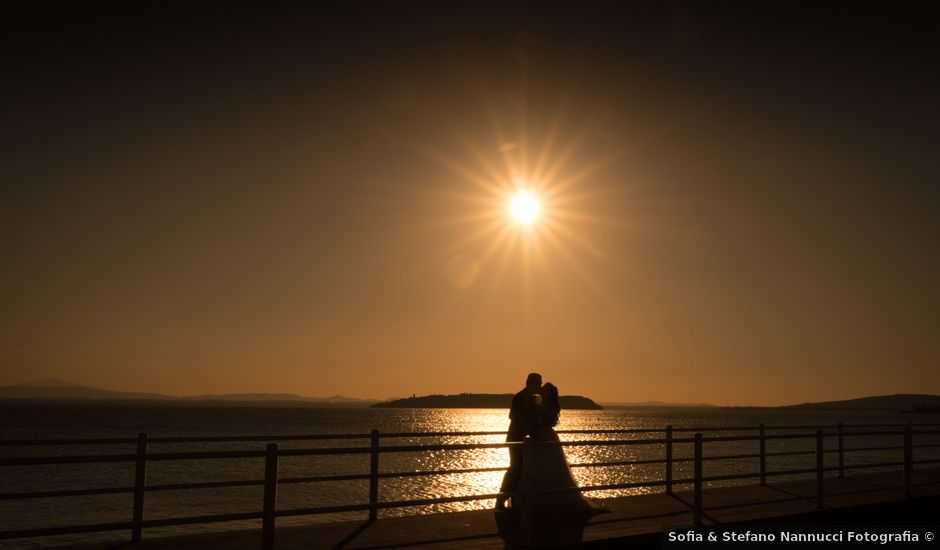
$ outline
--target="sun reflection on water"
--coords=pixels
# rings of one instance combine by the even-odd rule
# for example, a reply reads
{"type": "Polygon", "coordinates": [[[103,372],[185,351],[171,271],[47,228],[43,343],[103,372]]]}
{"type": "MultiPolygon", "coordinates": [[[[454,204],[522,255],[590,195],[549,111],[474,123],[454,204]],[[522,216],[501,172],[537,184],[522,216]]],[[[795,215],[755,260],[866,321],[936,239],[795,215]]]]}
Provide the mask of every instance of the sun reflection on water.
{"type": "MultiPolygon", "coordinates": [[[[565,452],[579,486],[591,486],[662,479],[662,465],[639,465],[592,467],[577,467],[578,464],[656,459],[665,456],[663,445],[638,446],[567,446],[565,452]]],[[[497,443],[505,441],[504,432],[508,425],[507,410],[451,409],[434,411],[425,419],[433,423],[425,425],[422,411],[414,411],[415,431],[491,431],[499,433],[489,435],[418,437],[383,440],[383,445],[497,443]]],[[[494,471],[383,479],[379,499],[385,501],[490,494],[498,491],[504,471],[494,471]]],[[[382,457],[381,472],[395,472],[495,468],[506,468],[509,464],[508,450],[504,448],[388,454],[382,457]]],[[[558,430],[585,430],[648,428],[639,422],[624,426],[622,415],[616,415],[616,420],[596,411],[564,411],[558,430]]],[[[466,510],[491,508],[493,503],[490,499],[425,506],[424,511],[466,510]]],[[[581,441],[601,439],[646,438],[646,434],[574,434],[560,433],[561,441],[581,441]]],[[[586,496],[598,499],[655,492],[656,488],[633,488],[590,492],[586,496]]],[[[385,512],[389,515],[413,514],[415,510],[395,509],[385,512]]]]}

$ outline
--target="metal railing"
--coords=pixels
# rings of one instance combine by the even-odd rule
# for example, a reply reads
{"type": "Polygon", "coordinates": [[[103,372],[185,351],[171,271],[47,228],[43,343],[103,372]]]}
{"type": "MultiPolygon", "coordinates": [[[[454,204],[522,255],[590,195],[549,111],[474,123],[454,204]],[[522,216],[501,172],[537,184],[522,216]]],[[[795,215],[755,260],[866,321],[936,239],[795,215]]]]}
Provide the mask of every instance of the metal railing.
{"type": "MultiPolygon", "coordinates": [[[[501,435],[505,432],[409,432],[356,434],[195,437],[150,437],[142,432],[135,438],[85,439],[0,440],[0,447],[136,444],[133,454],[112,454],[12,457],[0,458],[0,467],[134,462],[134,486],[128,487],[40,491],[0,494],[0,500],[8,500],[133,493],[132,521],[0,531],[0,540],[122,530],[130,530],[132,542],[142,540],[143,529],[192,524],[262,519],[263,549],[273,549],[277,517],[365,511],[372,522],[378,518],[378,510],[492,499],[506,495],[521,503],[531,503],[534,497],[550,493],[601,491],[661,487],[670,495],[676,485],[692,485],[694,522],[701,525],[703,514],[703,485],[709,482],[756,479],[765,486],[769,477],[815,473],[817,507],[824,508],[824,473],[833,472],[844,478],[846,469],[903,467],[904,493],[910,497],[914,465],[940,463],[940,459],[914,460],[914,448],[938,448],[937,444],[913,445],[913,435],[940,435],[940,430],[914,429],[911,423],[903,424],[800,426],[758,426],[681,428],[614,430],[559,430],[558,434],[613,435],[663,434],[664,438],[575,440],[558,442],[539,442],[528,439],[523,442],[404,445],[380,445],[380,439],[501,435]],[[660,465],[665,466],[660,480],[585,486],[577,488],[468,495],[378,502],[380,479],[503,471],[506,467],[429,470],[379,473],[379,461],[381,454],[432,451],[454,451],[522,447],[523,465],[540,446],[646,446],[663,446],[664,458],[571,464],[572,468],[660,465]],[[263,486],[262,510],[258,511],[146,520],[144,516],[145,494],[153,491],[191,490],[249,486],[263,486]],[[237,459],[264,458],[264,479],[150,485],[146,484],[147,464],[156,461],[237,459]],[[276,509],[278,484],[369,480],[369,503],[285,509],[276,509]],[[278,477],[279,457],[368,454],[369,474],[292,477],[278,477]],[[264,450],[149,452],[149,443],[210,443],[267,441],[264,450]],[[745,459],[758,459],[759,471],[706,477],[703,466],[706,461],[745,459]],[[757,453],[704,456],[704,444],[758,441],[757,453]],[[277,441],[366,440],[370,446],[280,449],[277,441]],[[845,465],[846,452],[903,451],[897,461],[865,464],[845,465]],[[815,454],[815,467],[767,471],[767,458],[815,454]],[[846,437],[898,436],[901,445],[845,448],[846,437]],[[815,450],[767,452],[767,441],[814,439],[815,450]],[[676,479],[673,474],[676,463],[693,462],[693,477],[676,479]],[[675,445],[693,445],[692,457],[675,458],[675,445]],[[705,437],[702,432],[756,431],[758,435],[721,435],[705,437]],[[837,453],[837,466],[825,467],[824,454],[837,453]],[[767,434],[768,430],[816,430],[812,432],[767,434]],[[836,438],[836,449],[824,449],[825,438],[836,438]],[[849,431],[845,429],[873,428],[877,431],[849,431]],[[692,437],[675,437],[680,433],[691,433],[692,437]]],[[[532,505],[522,507],[522,544],[529,542],[532,505]]],[[[920,424],[918,428],[931,427],[939,424],[920,424]]]]}

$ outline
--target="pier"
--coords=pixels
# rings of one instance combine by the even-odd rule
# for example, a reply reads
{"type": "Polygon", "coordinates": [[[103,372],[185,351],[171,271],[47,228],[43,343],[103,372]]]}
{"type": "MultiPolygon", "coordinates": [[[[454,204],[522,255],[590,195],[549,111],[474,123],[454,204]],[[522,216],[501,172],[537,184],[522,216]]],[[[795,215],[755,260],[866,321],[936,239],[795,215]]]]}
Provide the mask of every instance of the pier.
{"type": "MultiPolygon", "coordinates": [[[[133,485],[79,490],[49,490],[0,494],[0,499],[22,501],[38,507],[44,499],[100,494],[128,493],[130,521],[0,531],[0,541],[92,532],[127,531],[133,548],[194,548],[212,546],[232,548],[402,548],[502,547],[492,509],[398,517],[379,517],[380,510],[456,502],[495,500],[497,493],[390,501],[379,500],[381,479],[503,470],[499,468],[381,472],[382,454],[502,448],[521,444],[524,454],[540,443],[398,444],[402,438],[447,437],[498,435],[502,432],[447,432],[381,433],[375,430],[367,434],[230,436],[205,438],[171,437],[151,438],[141,433],[137,438],[0,441],[0,448],[131,444],[136,452],[124,454],[41,455],[0,457],[0,467],[131,462],[135,464],[133,485]],[[171,518],[146,519],[146,494],[156,491],[205,489],[254,485],[264,487],[257,511],[171,518]],[[149,461],[197,460],[232,460],[243,458],[264,459],[264,479],[152,485],[145,480],[149,461]],[[292,483],[340,482],[355,480],[369,480],[369,501],[308,508],[278,509],[277,486],[292,483]],[[279,460],[295,456],[362,455],[369,456],[369,471],[354,475],[287,477],[278,476],[279,460]],[[259,520],[260,529],[160,538],[145,538],[148,529],[176,525],[220,523],[239,520],[259,520]],[[256,448],[236,451],[152,452],[151,445],[163,443],[205,443],[242,442],[256,448]],[[364,520],[279,528],[277,518],[336,513],[361,512],[364,520]],[[281,449],[277,443],[337,440],[364,440],[367,445],[281,449]]],[[[619,489],[647,489],[651,494],[604,499],[612,513],[595,517],[585,530],[584,541],[607,541],[659,533],[666,527],[761,521],[797,517],[816,522],[838,512],[892,514],[891,510],[933,502],[940,492],[940,459],[928,457],[938,433],[934,425],[883,425],[697,427],[632,430],[575,430],[558,432],[589,438],[563,441],[561,446],[654,446],[661,458],[638,460],[571,464],[573,468],[624,467],[640,464],[662,467],[660,479],[581,487],[593,494],[619,489]],[[705,464],[740,459],[757,459],[758,470],[723,475],[705,476],[705,464]],[[815,468],[773,469],[775,456],[814,455],[815,468]],[[884,462],[848,464],[847,454],[876,450],[897,458],[884,462]],[[799,439],[812,441],[814,449],[768,452],[767,442],[799,439]],[[754,446],[752,453],[723,454],[728,444],[754,446]],[[675,478],[677,463],[692,463],[692,477],[675,478]],[[675,447],[691,447],[691,455],[676,456],[675,447]]],[[[522,544],[537,542],[538,534],[522,528],[522,544]]],[[[538,498],[538,492],[512,494],[513,499],[538,498]]],[[[84,546],[88,548],[113,548],[114,542],[84,546]]]]}

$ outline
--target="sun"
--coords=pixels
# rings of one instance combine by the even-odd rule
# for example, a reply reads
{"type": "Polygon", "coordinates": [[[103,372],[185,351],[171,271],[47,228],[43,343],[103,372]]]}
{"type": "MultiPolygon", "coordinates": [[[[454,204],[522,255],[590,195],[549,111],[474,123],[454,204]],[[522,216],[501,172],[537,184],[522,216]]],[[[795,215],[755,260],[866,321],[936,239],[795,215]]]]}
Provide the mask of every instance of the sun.
{"type": "Polygon", "coordinates": [[[537,197],[528,191],[520,191],[511,198],[509,205],[509,211],[513,219],[524,226],[529,226],[539,217],[540,211],[540,203],[537,197]]]}
{"type": "Polygon", "coordinates": [[[617,146],[611,148],[594,138],[604,133],[594,131],[598,122],[590,119],[572,124],[566,121],[564,109],[533,126],[538,132],[527,126],[525,117],[520,114],[516,136],[505,135],[504,129],[514,120],[508,114],[502,124],[494,111],[489,114],[492,139],[479,142],[457,133],[454,138],[462,150],[458,152],[440,151],[437,145],[422,145],[428,160],[444,168],[451,178],[443,179],[432,178],[427,184],[417,184],[416,191],[445,208],[440,213],[429,217],[419,224],[431,232],[446,229],[451,240],[432,256],[435,267],[445,265],[452,283],[463,290],[484,279],[499,284],[509,272],[516,272],[520,276],[522,301],[532,303],[531,288],[544,283],[553,286],[567,276],[562,268],[567,266],[584,285],[606,299],[607,293],[590,272],[608,257],[597,239],[617,230],[626,230],[623,218],[595,213],[595,209],[611,211],[609,201],[619,201],[628,185],[621,174],[615,174],[611,169],[621,161],[622,150],[617,146]]]}

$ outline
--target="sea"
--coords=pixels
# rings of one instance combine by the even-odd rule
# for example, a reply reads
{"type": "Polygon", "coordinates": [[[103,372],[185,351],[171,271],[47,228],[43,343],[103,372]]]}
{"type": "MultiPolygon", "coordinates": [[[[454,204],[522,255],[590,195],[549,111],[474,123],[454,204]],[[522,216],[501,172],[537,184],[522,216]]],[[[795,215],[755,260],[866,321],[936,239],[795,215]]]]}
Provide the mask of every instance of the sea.
{"type": "MultiPolygon", "coordinates": [[[[240,405],[160,404],[133,402],[71,402],[8,400],[0,402],[0,441],[72,438],[133,438],[143,431],[150,437],[339,434],[422,432],[504,432],[508,426],[507,409],[410,409],[240,405]]],[[[558,430],[677,429],[703,429],[704,436],[758,434],[757,425],[765,423],[768,434],[808,432],[838,424],[889,426],[878,431],[900,431],[903,424],[913,422],[916,430],[937,430],[940,418],[931,414],[732,408],[642,407],[598,410],[563,410],[558,430]],[[721,431],[733,427],[753,427],[748,431],[721,431]]],[[[134,463],[91,464],[0,466],[0,531],[126,521],[131,520],[132,494],[122,494],[20,499],[2,498],[13,493],[133,486],[134,463]]],[[[581,463],[651,460],[665,457],[663,444],[621,446],[591,445],[564,447],[575,477],[581,486],[663,480],[664,465],[577,467],[581,463]]],[[[262,503],[261,486],[146,492],[145,520],[259,511],[262,503]]],[[[503,473],[498,471],[380,479],[379,502],[497,493],[503,473]]],[[[262,458],[154,461],[147,465],[148,485],[263,479],[264,465],[262,458]]],[[[430,451],[381,454],[380,473],[505,467],[509,462],[506,448],[430,451]]],[[[278,487],[277,507],[286,509],[367,503],[369,491],[367,480],[283,484],[278,487]]],[[[325,476],[369,473],[368,454],[280,457],[279,477],[325,476]]],[[[846,436],[845,448],[893,447],[889,449],[846,452],[845,465],[860,465],[903,460],[902,435],[846,436]]],[[[133,444],[0,446],[0,457],[134,453],[133,444]]],[[[0,541],[0,548],[35,548],[130,539],[128,530],[0,541]]],[[[143,538],[260,527],[260,519],[145,529],[143,538]]],[[[149,452],[228,450],[263,450],[265,441],[211,443],[150,443],[149,452]]],[[[505,436],[497,435],[421,436],[381,439],[381,445],[401,445],[502,442],[505,436]]],[[[380,517],[490,508],[491,499],[381,510],[380,517]]],[[[705,461],[704,476],[758,472],[757,458],[705,461]]],[[[757,441],[705,443],[704,456],[758,453],[757,441]]],[[[768,457],[767,471],[815,468],[814,454],[768,457]]],[[[278,526],[365,519],[365,512],[278,518],[278,526]]],[[[280,449],[369,446],[369,439],[280,442],[280,449]]],[[[766,452],[813,451],[815,439],[768,440],[766,452]]],[[[560,434],[563,441],[661,438],[663,434],[560,434]]],[[[588,496],[598,499],[663,491],[660,486],[590,492],[588,496]]],[[[691,478],[691,461],[674,464],[674,479],[691,478]]],[[[915,460],[937,459],[939,446],[915,450],[915,460]]],[[[916,434],[914,445],[938,445],[940,437],[932,434],[916,434]]],[[[692,444],[675,444],[674,458],[691,458],[692,444]]],[[[714,486],[757,482],[750,479],[709,483],[714,486]]],[[[825,454],[826,466],[837,465],[836,453],[825,454]]],[[[873,430],[847,426],[846,433],[873,430]]],[[[826,438],[826,445],[834,449],[835,438],[826,438]]],[[[772,481],[800,476],[773,476],[772,481]]],[[[675,437],[689,437],[692,432],[681,432],[675,437]]]]}

